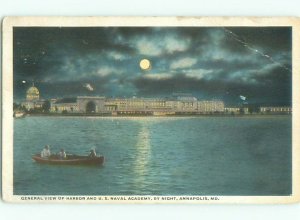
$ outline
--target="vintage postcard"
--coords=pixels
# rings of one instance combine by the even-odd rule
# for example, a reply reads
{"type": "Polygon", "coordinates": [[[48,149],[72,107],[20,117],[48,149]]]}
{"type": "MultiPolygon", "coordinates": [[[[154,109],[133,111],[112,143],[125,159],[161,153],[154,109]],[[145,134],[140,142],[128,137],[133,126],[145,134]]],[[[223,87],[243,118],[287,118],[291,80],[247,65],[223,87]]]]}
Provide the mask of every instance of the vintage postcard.
{"type": "Polygon", "coordinates": [[[294,18],[165,17],[8,17],[3,20],[2,129],[2,196],[5,201],[24,203],[212,203],[287,203],[298,202],[300,198],[299,100],[300,30],[300,19],[294,18]]]}

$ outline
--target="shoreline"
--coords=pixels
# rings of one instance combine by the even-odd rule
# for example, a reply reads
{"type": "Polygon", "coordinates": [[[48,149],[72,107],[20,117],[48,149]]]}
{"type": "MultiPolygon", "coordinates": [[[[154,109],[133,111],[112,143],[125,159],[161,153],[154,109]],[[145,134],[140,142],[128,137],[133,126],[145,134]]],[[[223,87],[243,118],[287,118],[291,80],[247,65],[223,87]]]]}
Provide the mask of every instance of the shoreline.
{"type": "Polygon", "coordinates": [[[218,117],[238,118],[265,117],[292,117],[292,114],[237,114],[233,115],[229,114],[192,114],[172,115],[121,115],[101,114],[27,114],[21,118],[30,117],[81,117],[86,118],[84,117],[105,118],[191,118],[212,117],[216,118],[218,117]]]}

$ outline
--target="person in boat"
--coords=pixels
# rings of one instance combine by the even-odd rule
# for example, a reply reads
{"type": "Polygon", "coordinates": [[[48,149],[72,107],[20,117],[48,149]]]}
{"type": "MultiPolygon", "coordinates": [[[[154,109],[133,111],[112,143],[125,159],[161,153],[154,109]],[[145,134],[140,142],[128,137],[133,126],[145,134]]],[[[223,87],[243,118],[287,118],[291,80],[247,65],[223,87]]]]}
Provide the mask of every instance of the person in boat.
{"type": "Polygon", "coordinates": [[[96,153],[95,149],[91,149],[90,152],[89,157],[96,157],[96,153]]]}
{"type": "Polygon", "coordinates": [[[60,149],[62,150],[58,153],[59,159],[66,159],[66,153],[64,149],[60,149]]]}
{"type": "Polygon", "coordinates": [[[44,158],[48,158],[52,155],[51,154],[50,150],[49,145],[46,145],[42,151],[41,153],[41,157],[44,158]]]}

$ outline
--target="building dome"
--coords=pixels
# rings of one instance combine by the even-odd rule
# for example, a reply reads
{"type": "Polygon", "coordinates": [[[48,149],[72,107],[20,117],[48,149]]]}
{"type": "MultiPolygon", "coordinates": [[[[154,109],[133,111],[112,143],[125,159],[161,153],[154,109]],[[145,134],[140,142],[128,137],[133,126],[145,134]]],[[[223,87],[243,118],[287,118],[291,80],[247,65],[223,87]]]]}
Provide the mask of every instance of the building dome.
{"type": "Polygon", "coordinates": [[[30,101],[34,100],[38,100],[39,98],[39,90],[34,86],[33,86],[29,88],[26,93],[26,100],[30,101]]]}

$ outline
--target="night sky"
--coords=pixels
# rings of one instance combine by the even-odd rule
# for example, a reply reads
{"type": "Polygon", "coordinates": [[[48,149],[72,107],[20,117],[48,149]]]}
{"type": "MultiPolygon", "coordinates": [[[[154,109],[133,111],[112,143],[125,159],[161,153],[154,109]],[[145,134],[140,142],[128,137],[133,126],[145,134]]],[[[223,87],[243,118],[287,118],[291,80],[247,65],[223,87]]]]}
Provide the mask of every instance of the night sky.
{"type": "Polygon", "coordinates": [[[25,98],[26,91],[33,81],[41,93],[41,98],[74,97],[80,95],[115,97],[169,97],[175,92],[190,93],[201,100],[219,99],[233,105],[239,102],[239,95],[246,96],[249,103],[258,103],[266,105],[291,105],[292,31],[290,27],[210,27],[99,27],[89,28],[15,27],[14,32],[14,101],[20,101],[25,98]],[[151,63],[151,70],[142,70],[138,63],[143,59],[148,59],[151,63]]]}

